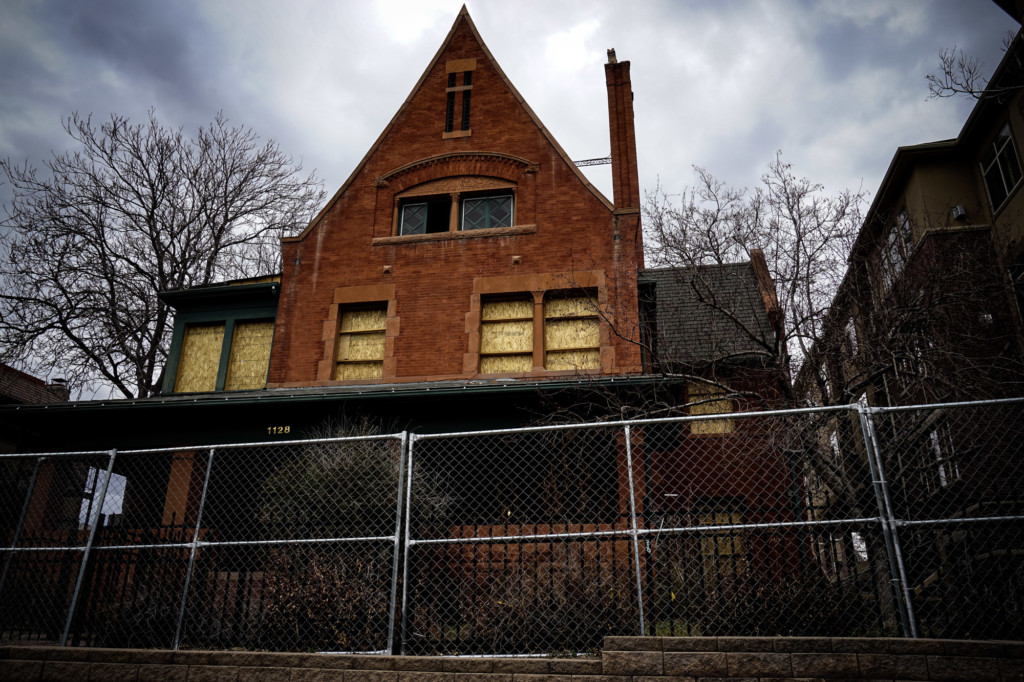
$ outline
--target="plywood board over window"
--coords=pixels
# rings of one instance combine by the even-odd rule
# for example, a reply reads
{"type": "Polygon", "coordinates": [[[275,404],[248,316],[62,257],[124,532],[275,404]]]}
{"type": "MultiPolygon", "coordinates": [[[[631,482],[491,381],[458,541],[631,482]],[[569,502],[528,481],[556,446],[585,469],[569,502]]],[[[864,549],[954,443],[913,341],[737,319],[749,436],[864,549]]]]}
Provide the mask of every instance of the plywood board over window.
{"type": "Polygon", "coordinates": [[[225,382],[225,390],[247,390],[263,388],[266,384],[274,327],[274,320],[258,320],[254,321],[235,321],[234,329],[225,382]]]}
{"type": "MultiPolygon", "coordinates": [[[[724,414],[734,412],[736,408],[732,399],[724,398],[726,391],[721,387],[692,381],[687,387],[688,399],[689,403],[697,403],[690,406],[690,414],[694,416],[703,415],[724,414]]],[[[691,433],[697,435],[725,434],[732,433],[735,429],[735,420],[731,418],[690,421],[691,433]]]]}
{"type": "Polygon", "coordinates": [[[560,295],[556,294],[545,297],[544,308],[544,330],[545,368],[549,370],[575,370],[600,368],[600,333],[598,308],[596,298],[590,295],[560,295]]]}
{"type": "MultiPolygon", "coordinates": [[[[746,566],[745,531],[725,528],[712,532],[707,532],[700,535],[701,553],[704,559],[705,570],[715,575],[733,575],[742,573],[746,566]]],[[[737,511],[714,510],[700,513],[698,519],[700,526],[727,526],[740,525],[744,523],[743,515],[737,511]]]]}
{"type": "Polygon", "coordinates": [[[335,357],[336,363],[333,378],[337,380],[351,380],[382,378],[385,343],[386,305],[382,305],[342,311],[340,328],[337,340],[335,357]]]}
{"type": "Polygon", "coordinates": [[[217,378],[221,355],[225,329],[225,324],[221,322],[212,324],[195,324],[186,326],[182,343],[174,392],[208,392],[216,390],[217,378]]]}
{"type": "Polygon", "coordinates": [[[482,301],[481,311],[480,374],[501,374],[527,372],[533,369],[533,302],[531,296],[514,297],[482,301]]]}

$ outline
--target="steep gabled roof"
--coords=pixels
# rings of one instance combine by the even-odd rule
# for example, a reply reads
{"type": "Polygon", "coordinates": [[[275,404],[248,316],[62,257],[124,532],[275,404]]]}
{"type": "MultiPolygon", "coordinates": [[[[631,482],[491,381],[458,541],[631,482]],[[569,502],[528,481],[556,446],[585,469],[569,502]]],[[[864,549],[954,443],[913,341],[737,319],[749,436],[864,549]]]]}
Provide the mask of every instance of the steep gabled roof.
{"type": "MultiPolygon", "coordinates": [[[[689,366],[747,360],[765,353],[764,344],[773,344],[775,336],[753,266],[750,262],[675,268],[646,269],[639,273],[639,286],[654,287],[656,326],[656,359],[662,370],[679,365],[689,366]]],[[[642,290],[641,295],[649,304],[649,295],[642,290]]]]}
{"type": "Polygon", "coordinates": [[[467,8],[463,4],[450,31],[403,103],[348,178],[303,231],[294,237],[286,237],[281,241],[295,241],[303,239],[349,188],[372,157],[397,124],[403,113],[418,94],[428,76],[445,53],[461,23],[465,22],[468,29],[501,81],[520,104],[547,141],[584,186],[598,198],[610,211],[614,209],[612,202],[591,184],[570,158],[508,78],[483,41],[469,15],[467,8]]]}

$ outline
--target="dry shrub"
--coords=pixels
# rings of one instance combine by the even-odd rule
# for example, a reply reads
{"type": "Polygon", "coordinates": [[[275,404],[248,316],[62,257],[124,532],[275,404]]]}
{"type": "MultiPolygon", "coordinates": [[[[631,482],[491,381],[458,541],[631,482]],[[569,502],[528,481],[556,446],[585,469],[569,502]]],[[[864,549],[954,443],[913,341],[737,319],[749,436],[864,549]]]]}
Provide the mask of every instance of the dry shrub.
{"type": "Polygon", "coordinates": [[[385,548],[354,547],[350,549],[333,547],[293,547],[273,550],[267,562],[267,574],[262,593],[262,614],[254,637],[257,648],[281,651],[373,651],[385,648],[388,629],[388,611],[391,557],[385,548]]]}

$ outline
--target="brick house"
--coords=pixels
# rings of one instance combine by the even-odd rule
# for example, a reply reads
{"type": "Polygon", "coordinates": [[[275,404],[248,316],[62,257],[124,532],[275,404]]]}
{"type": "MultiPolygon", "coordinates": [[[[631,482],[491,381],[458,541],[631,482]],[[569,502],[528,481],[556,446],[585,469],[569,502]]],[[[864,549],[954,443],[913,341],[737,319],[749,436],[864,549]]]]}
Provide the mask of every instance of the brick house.
{"type": "MultiPolygon", "coordinates": [[[[608,417],[608,406],[648,400],[654,390],[672,403],[699,402],[692,414],[713,414],[774,405],[777,377],[763,370],[755,340],[737,343],[730,320],[693,295],[692,277],[704,282],[707,293],[729,297],[747,325],[772,344],[780,324],[773,286],[761,261],[692,270],[645,269],[629,62],[618,62],[612,50],[606,65],[613,195],[611,202],[590,184],[505,76],[463,8],[445,40],[401,107],[342,186],[303,232],[283,239],[281,274],[160,295],[177,312],[162,395],[138,400],[84,402],[0,412],[0,423],[16,424],[22,451],[129,448],[293,440],[318,432],[326,422],[371,420],[386,431],[463,431],[528,425],[552,409],[568,408],[580,418],[608,417]],[[763,396],[761,402],[735,400],[726,388],[763,396]]],[[[654,428],[634,444],[653,474],[638,513],[711,524],[797,519],[800,513],[785,500],[793,485],[792,473],[777,453],[766,452],[753,421],[724,419],[654,428]],[[703,470],[709,483],[681,493],[686,468],[703,470]]],[[[186,531],[196,522],[205,456],[198,448],[120,459],[113,473],[122,496],[116,508],[99,510],[115,516],[122,532],[186,531]]],[[[612,435],[587,452],[570,448],[602,486],[572,522],[590,530],[621,530],[629,520],[623,444],[612,435]]],[[[771,550],[735,535],[698,543],[712,573],[734,575],[796,556],[795,544],[771,550]]],[[[244,505],[260,494],[264,473],[238,476],[232,471],[210,481],[211,494],[230,494],[229,515],[204,518],[210,537],[231,540],[255,523],[244,505]]],[[[49,494],[39,485],[34,532],[81,522],[82,477],[96,482],[102,461],[65,474],[64,488],[49,494]]],[[[535,470],[517,477],[516,501],[501,518],[509,535],[537,526],[545,472],[555,469],[551,451],[536,453],[535,470]]],[[[501,505],[490,472],[459,473],[466,518],[483,518],[501,505]]],[[[629,566],[625,542],[609,561],[629,566]]],[[[234,559],[227,571],[242,575],[244,560],[234,559]]],[[[451,529],[459,538],[487,527],[451,529]]]]}

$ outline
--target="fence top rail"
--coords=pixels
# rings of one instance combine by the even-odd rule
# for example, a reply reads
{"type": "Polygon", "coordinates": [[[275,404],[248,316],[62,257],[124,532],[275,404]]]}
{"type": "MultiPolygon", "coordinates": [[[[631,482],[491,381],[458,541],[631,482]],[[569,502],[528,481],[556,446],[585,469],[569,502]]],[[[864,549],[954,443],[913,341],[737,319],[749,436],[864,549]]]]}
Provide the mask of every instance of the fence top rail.
{"type": "Polygon", "coordinates": [[[722,413],[656,418],[573,423],[485,430],[461,431],[422,434],[403,432],[376,435],[211,444],[116,450],[95,450],[13,453],[0,453],[0,459],[100,456],[115,452],[119,455],[150,454],[189,451],[209,451],[263,447],[336,443],[340,442],[402,440],[405,436],[414,441],[477,436],[504,435],[586,429],[615,428],[655,424],[696,422],[726,419],[748,419],[824,413],[864,412],[877,414],[926,410],[1024,404],[1024,397],[886,407],[865,407],[856,403],[840,405],[757,411],[722,413]]]}
{"type": "Polygon", "coordinates": [[[870,413],[883,413],[916,411],[930,409],[938,409],[959,408],[993,406],[1024,403],[1024,397],[1017,397],[1015,398],[992,399],[984,400],[921,404],[901,406],[887,406],[871,407],[861,408],[870,413]]]}
{"type": "Polygon", "coordinates": [[[855,404],[758,411],[738,412],[656,418],[547,425],[501,429],[420,434],[409,433],[412,440],[427,440],[469,436],[503,435],[532,432],[542,432],[591,428],[619,427],[666,423],[680,423],[729,419],[741,419],[771,417],[830,412],[856,412],[859,406],[855,404]]]}
{"type": "Polygon", "coordinates": [[[400,442],[404,433],[394,433],[363,436],[352,436],[274,441],[227,443],[196,445],[184,445],[154,448],[144,448],[117,450],[102,450],[14,453],[0,453],[0,459],[68,457],[82,456],[109,455],[114,451],[118,455],[156,454],[189,451],[195,452],[277,446],[308,445],[361,441],[375,441],[394,440],[400,442]]]}

